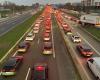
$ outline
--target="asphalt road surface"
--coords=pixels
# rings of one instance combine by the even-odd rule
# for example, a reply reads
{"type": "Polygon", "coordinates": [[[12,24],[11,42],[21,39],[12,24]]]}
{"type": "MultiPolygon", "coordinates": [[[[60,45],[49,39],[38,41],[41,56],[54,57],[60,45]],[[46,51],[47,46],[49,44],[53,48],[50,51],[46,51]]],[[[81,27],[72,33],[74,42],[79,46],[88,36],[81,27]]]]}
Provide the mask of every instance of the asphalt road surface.
{"type": "Polygon", "coordinates": [[[2,25],[0,22],[0,36],[4,35],[6,33],[15,27],[17,27],[15,26],[21,23],[32,16],[32,14],[30,13],[25,13],[27,14],[23,14],[15,18],[10,19],[2,23],[2,25]]]}

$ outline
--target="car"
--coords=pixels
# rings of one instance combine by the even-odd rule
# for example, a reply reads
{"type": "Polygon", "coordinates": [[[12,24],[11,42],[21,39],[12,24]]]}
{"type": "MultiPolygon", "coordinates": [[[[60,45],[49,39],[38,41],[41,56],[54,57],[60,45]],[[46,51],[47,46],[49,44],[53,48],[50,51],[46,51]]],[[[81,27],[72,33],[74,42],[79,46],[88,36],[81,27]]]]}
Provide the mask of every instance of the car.
{"type": "Polygon", "coordinates": [[[79,53],[86,57],[89,57],[93,55],[94,53],[90,47],[91,46],[89,46],[86,44],[79,44],[76,46],[78,51],[79,51],[79,53]]]}
{"type": "Polygon", "coordinates": [[[46,33],[50,33],[51,31],[51,29],[46,29],[45,31],[46,33]]]}
{"type": "Polygon", "coordinates": [[[52,54],[52,42],[44,42],[43,51],[42,55],[43,54],[52,54]]]}
{"type": "Polygon", "coordinates": [[[31,71],[31,80],[47,80],[48,78],[48,68],[47,64],[43,63],[38,63],[34,65],[31,71]]]}
{"type": "Polygon", "coordinates": [[[81,42],[81,38],[77,35],[72,35],[71,38],[73,42],[81,42]]]}
{"type": "Polygon", "coordinates": [[[91,58],[87,60],[87,64],[89,68],[93,73],[94,75],[97,79],[98,80],[100,80],[100,57],[94,57],[92,58],[91,58]]]}
{"type": "Polygon", "coordinates": [[[2,69],[1,70],[1,75],[4,76],[12,76],[16,75],[16,72],[20,65],[22,64],[23,60],[23,56],[17,56],[13,57],[10,57],[4,65],[2,69]]]}
{"type": "Polygon", "coordinates": [[[50,33],[46,33],[45,31],[44,35],[44,39],[43,37],[44,41],[49,41],[50,39],[50,33]]]}
{"type": "Polygon", "coordinates": [[[18,50],[16,50],[20,53],[25,53],[28,49],[30,47],[30,43],[26,41],[21,42],[18,46],[18,50]]]}
{"type": "Polygon", "coordinates": [[[67,27],[69,28],[63,28],[63,29],[65,33],[65,34],[70,35],[72,35],[72,31],[71,28],[67,27]]]}
{"type": "Polygon", "coordinates": [[[64,23],[62,25],[63,28],[67,28],[68,26],[68,24],[64,23]]]}
{"type": "Polygon", "coordinates": [[[34,37],[35,39],[35,34],[31,32],[32,33],[28,33],[28,35],[27,35],[25,40],[28,41],[33,41],[34,37]]]}
{"type": "Polygon", "coordinates": [[[40,25],[40,23],[36,22],[36,23],[34,27],[39,27],[40,25]]]}
{"type": "Polygon", "coordinates": [[[34,34],[37,34],[39,31],[39,29],[33,29],[34,34]]]}

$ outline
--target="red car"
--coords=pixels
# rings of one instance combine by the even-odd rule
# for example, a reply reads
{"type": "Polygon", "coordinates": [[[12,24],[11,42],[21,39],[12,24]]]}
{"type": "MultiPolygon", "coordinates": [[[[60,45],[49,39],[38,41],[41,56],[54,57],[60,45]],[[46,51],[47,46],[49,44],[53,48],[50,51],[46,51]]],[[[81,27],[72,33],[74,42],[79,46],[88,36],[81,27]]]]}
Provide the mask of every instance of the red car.
{"type": "Polygon", "coordinates": [[[44,35],[43,39],[45,40],[43,41],[49,41],[50,39],[50,33],[46,33],[45,31],[44,35]]]}
{"type": "Polygon", "coordinates": [[[39,63],[40,64],[35,64],[32,69],[31,74],[31,80],[47,80],[48,78],[48,69],[47,64],[43,64],[39,63]]]}
{"type": "Polygon", "coordinates": [[[80,51],[78,52],[84,56],[89,57],[93,55],[94,53],[90,47],[88,45],[84,44],[80,44],[76,46],[78,51],[80,51]]]}

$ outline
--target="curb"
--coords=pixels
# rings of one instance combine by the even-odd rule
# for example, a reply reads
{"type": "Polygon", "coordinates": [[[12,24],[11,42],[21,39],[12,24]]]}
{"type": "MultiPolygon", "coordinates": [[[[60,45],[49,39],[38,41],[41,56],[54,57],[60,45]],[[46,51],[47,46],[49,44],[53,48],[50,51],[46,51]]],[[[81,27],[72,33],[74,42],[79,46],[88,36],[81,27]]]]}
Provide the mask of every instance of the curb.
{"type": "MultiPolygon", "coordinates": [[[[88,75],[85,69],[81,63],[78,57],[78,55],[76,55],[76,53],[69,42],[69,39],[64,35],[63,30],[62,32],[60,28],[61,33],[63,37],[67,48],[70,54],[75,65],[77,70],[78,70],[80,76],[82,80],[91,80],[91,79],[88,75]]],[[[61,26],[58,22],[56,18],[56,20],[57,21],[59,28],[61,26]]]]}

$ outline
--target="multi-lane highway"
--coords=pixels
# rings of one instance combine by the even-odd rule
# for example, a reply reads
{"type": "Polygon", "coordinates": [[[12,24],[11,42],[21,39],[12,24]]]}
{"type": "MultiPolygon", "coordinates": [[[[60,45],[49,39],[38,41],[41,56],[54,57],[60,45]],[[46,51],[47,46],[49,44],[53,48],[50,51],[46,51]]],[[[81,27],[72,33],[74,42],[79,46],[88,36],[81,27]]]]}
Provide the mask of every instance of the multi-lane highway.
{"type": "MultiPolygon", "coordinates": [[[[75,59],[76,61],[76,57],[75,55],[73,60],[71,53],[77,55],[78,59],[82,65],[86,73],[85,75],[88,75],[91,79],[92,80],[96,80],[94,76],[90,70],[87,66],[87,59],[89,58],[86,58],[79,54],[78,50],[76,49],[76,45],[79,43],[73,43],[70,35],[65,34],[63,29],[61,29],[62,25],[58,25],[60,24],[58,20],[57,16],[54,15],[54,12],[52,15],[49,10],[53,9],[49,6],[46,7],[48,8],[44,11],[44,15],[40,16],[39,15],[39,19],[42,19],[43,21],[42,20],[39,27],[39,31],[38,33],[34,33],[35,35],[35,36],[34,40],[30,42],[30,46],[27,52],[23,53],[16,53],[13,51],[13,53],[8,57],[19,55],[23,55],[24,61],[23,59],[23,63],[20,65],[20,69],[19,67],[15,76],[8,77],[0,76],[0,79],[5,80],[30,80],[32,75],[31,73],[33,65],[37,63],[46,63],[48,67],[48,80],[81,80],[81,79],[80,74],[81,76],[82,75],[82,71],[79,75],[79,69],[76,69],[75,61],[72,61],[75,59]],[[50,36],[52,44],[52,54],[43,54],[44,39],[44,34],[46,25],[47,27],[49,26],[51,30],[52,31],[48,33],[52,34],[50,36]],[[67,39],[68,43],[70,43],[71,50],[72,48],[74,52],[70,53],[69,49],[68,51],[68,46],[66,42],[65,38],[67,39]],[[50,23],[46,23],[47,20],[47,22],[51,21],[50,23]],[[50,25],[51,22],[51,27],[50,25]]],[[[98,42],[86,33],[80,28],[78,24],[70,20],[63,18],[62,21],[66,22],[72,30],[72,34],[77,34],[81,37],[82,41],[81,43],[85,43],[89,45],[95,53],[94,55],[93,53],[93,57],[96,56],[100,56],[100,43],[98,42]]],[[[4,23],[0,25],[0,34],[2,35],[11,29],[15,27],[14,25],[20,24],[22,22],[32,16],[32,15],[28,13],[14,19],[8,20],[7,23],[4,23]]],[[[34,29],[36,22],[35,22],[31,31],[34,32],[34,29]]],[[[79,64],[77,63],[77,65],[81,65],[79,64]]],[[[84,79],[82,79],[82,80],[86,80],[84,79]]],[[[17,52],[17,50],[15,51],[17,52]]],[[[80,69],[81,71],[81,68],[80,69]]]]}
{"type": "MultiPolygon", "coordinates": [[[[43,28],[44,26],[42,21],[40,28],[39,33],[35,35],[35,39],[31,42],[31,46],[27,52],[23,54],[24,58],[23,64],[19,65],[21,66],[17,72],[16,76],[4,78],[4,77],[1,79],[20,80],[30,80],[31,74],[31,68],[32,68],[34,64],[39,63],[46,63],[48,66],[48,70],[49,68],[48,72],[49,80],[67,80],[65,79],[70,80],[81,80],[79,75],[75,67],[75,65],[74,65],[70,55],[65,44],[65,42],[60,31],[56,21],[55,22],[55,18],[52,14],[52,31],[51,29],[52,36],[51,36],[54,48],[53,46],[53,54],[51,55],[44,55],[42,54],[43,48],[43,42],[44,44],[43,38],[43,34],[44,28],[43,28]]],[[[17,54],[17,55],[21,55],[19,54],[21,53],[17,54]]]]}
{"type": "Polygon", "coordinates": [[[10,30],[12,29],[17,25],[23,22],[27,19],[31,17],[32,16],[31,12],[27,12],[29,13],[22,14],[15,17],[7,20],[1,23],[0,24],[0,36],[1,36],[6,33],[10,30]]]}

